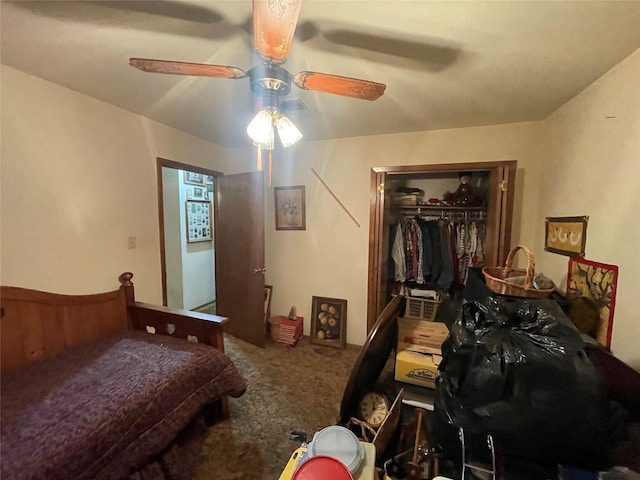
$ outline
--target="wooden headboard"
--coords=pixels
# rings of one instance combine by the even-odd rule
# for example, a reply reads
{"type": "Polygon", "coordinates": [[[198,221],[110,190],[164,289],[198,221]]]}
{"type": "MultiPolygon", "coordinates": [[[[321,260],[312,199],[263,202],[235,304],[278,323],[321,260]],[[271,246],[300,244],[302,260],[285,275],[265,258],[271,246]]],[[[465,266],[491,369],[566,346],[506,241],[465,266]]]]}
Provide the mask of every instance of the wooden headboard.
{"type": "MultiPolygon", "coordinates": [[[[154,305],[135,301],[134,287],[132,281],[133,273],[125,272],[119,276],[120,286],[118,290],[98,294],[78,295],[64,295],[8,286],[0,286],[0,370],[4,372],[20,365],[53,355],[74,345],[122,330],[136,329],[162,335],[167,335],[206,344],[224,352],[224,326],[230,320],[225,317],[154,305]]],[[[228,405],[226,396],[221,399],[219,412],[224,419],[228,416],[228,405]]]]}
{"type": "Polygon", "coordinates": [[[0,287],[0,351],[1,370],[5,371],[22,364],[55,354],[73,345],[128,328],[127,294],[124,284],[117,290],[100,294],[80,295],[69,295],[50,293],[15,287],[4,286],[0,287]]]}
{"type": "Polygon", "coordinates": [[[154,305],[135,301],[132,272],[125,272],[119,276],[120,286],[118,290],[98,294],[78,295],[57,294],[9,286],[0,286],[0,370],[4,371],[35,360],[53,355],[71,346],[122,330],[135,329],[207,344],[224,352],[223,326],[230,320],[225,317],[154,305]]]}

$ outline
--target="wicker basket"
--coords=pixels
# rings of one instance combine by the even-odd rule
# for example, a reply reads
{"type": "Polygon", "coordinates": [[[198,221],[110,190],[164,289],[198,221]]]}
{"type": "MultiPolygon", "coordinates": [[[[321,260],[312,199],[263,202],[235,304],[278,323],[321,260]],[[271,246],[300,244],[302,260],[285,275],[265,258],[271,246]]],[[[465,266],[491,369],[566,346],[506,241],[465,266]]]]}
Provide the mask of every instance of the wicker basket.
{"type": "Polygon", "coordinates": [[[437,313],[438,307],[441,302],[441,298],[438,293],[435,299],[430,299],[408,296],[406,300],[405,317],[430,321],[434,321],[437,313]]]}
{"type": "Polygon", "coordinates": [[[533,285],[533,281],[535,274],[535,261],[532,253],[527,246],[520,245],[513,248],[509,253],[504,267],[484,267],[482,271],[484,275],[487,286],[494,292],[499,294],[527,298],[544,298],[554,291],[554,287],[546,289],[536,289],[533,285]],[[527,269],[513,269],[512,267],[514,254],[520,249],[527,255],[527,269]]]}
{"type": "Polygon", "coordinates": [[[280,328],[282,321],[285,317],[281,315],[277,316],[273,316],[268,319],[270,335],[273,340],[277,342],[279,340],[279,336],[280,328]]]}

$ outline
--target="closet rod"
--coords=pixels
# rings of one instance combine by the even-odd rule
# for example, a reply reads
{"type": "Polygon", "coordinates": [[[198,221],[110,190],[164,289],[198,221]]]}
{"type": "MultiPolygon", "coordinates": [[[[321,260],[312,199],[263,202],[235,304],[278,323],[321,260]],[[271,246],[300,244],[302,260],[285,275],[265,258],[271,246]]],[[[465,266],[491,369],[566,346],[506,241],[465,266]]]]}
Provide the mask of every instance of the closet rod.
{"type": "Polygon", "coordinates": [[[432,211],[422,213],[418,208],[418,211],[414,212],[405,211],[400,213],[402,217],[413,217],[418,216],[422,218],[435,218],[473,220],[481,220],[485,219],[486,213],[483,211],[474,211],[466,212],[456,211],[458,212],[450,211],[444,211],[436,212],[432,211]]]}

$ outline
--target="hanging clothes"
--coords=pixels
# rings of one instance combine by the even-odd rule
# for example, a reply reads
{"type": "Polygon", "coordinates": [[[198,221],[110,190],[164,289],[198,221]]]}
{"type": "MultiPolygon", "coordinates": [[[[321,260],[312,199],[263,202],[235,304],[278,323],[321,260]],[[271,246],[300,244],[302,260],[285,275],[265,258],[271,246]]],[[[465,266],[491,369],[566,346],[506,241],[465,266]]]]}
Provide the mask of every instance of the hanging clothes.
{"type": "Polygon", "coordinates": [[[422,262],[422,275],[425,282],[429,282],[432,272],[434,258],[434,248],[433,241],[430,234],[427,221],[420,217],[416,217],[416,221],[420,229],[422,240],[422,255],[423,253],[422,262]]]}
{"type": "Polygon", "coordinates": [[[445,218],[431,219],[414,216],[412,217],[400,217],[390,228],[390,277],[397,282],[412,282],[420,284],[431,284],[442,290],[449,290],[453,285],[465,285],[469,268],[483,265],[486,228],[482,220],[453,220],[445,218]]]}
{"type": "Polygon", "coordinates": [[[405,273],[406,269],[404,249],[404,240],[401,226],[397,222],[391,226],[390,234],[390,238],[393,238],[391,249],[391,257],[393,261],[394,268],[392,277],[395,281],[404,282],[406,278],[405,273]]]}

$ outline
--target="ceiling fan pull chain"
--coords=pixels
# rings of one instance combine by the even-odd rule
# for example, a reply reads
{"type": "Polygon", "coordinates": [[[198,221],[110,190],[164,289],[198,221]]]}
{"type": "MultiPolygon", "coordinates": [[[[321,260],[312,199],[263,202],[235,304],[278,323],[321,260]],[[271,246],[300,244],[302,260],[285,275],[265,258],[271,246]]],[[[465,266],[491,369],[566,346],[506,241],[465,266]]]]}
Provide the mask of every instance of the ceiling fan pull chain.
{"type": "Polygon", "coordinates": [[[262,158],[261,151],[262,151],[261,147],[258,146],[257,149],[257,165],[256,167],[257,171],[261,171],[262,169],[262,158]]]}

